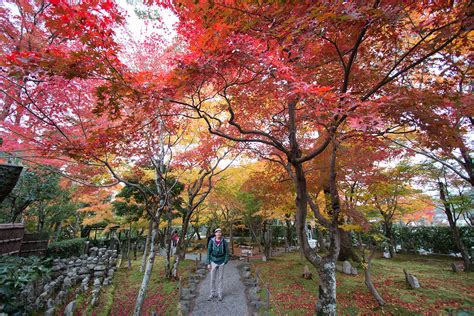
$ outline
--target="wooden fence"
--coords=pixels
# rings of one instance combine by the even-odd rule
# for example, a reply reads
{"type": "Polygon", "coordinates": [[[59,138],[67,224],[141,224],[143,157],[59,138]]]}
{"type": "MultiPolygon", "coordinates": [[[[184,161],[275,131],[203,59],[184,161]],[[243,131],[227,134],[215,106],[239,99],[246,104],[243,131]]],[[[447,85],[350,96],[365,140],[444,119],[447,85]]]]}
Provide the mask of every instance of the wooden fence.
{"type": "Polygon", "coordinates": [[[47,233],[25,233],[24,224],[17,223],[11,224],[0,224],[0,255],[41,256],[45,256],[47,248],[49,237],[47,233]]]}
{"type": "Polygon", "coordinates": [[[17,255],[20,253],[21,245],[23,239],[24,233],[24,224],[0,224],[0,255],[17,255]]]}
{"type": "Polygon", "coordinates": [[[19,256],[38,256],[42,257],[46,256],[46,252],[48,244],[49,236],[47,233],[25,233],[22,241],[19,256]]]}

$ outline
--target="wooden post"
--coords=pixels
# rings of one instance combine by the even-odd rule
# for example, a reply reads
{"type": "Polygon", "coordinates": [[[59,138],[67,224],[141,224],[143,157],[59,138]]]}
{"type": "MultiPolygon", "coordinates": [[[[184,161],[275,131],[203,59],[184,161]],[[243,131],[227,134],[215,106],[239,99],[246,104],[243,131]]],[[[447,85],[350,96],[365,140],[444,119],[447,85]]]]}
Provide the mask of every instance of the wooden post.
{"type": "Polygon", "coordinates": [[[199,261],[202,262],[202,254],[203,253],[199,252],[199,261]]]}

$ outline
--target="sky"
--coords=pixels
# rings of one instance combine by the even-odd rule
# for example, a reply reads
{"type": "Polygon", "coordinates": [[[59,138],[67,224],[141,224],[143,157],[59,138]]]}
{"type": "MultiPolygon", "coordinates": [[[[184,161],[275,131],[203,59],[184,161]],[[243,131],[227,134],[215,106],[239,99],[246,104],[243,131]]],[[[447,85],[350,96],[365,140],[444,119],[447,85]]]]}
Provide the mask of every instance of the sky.
{"type": "Polygon", "coordinates": [[[159,34],[169,40],[171,40],[176,34],[173,27],[174,23],[178,22],[178,17],[170,11],[157,6],[147,6],[139,2],[141,1],[125,0],[116,0],[117,4],[126,12],[126,29],[121,29],[117,31],[117,35],[119,38],[123,36],[131,35],[134,40],[143,41],[153,33],[159,34]],[[145,12],[152,12],[152,14],[158,13],[161,17],[163,24],[159,23],[154,23],[150,20],[147,21],[139,17],[135,11],[136,9],[145,12]]]}

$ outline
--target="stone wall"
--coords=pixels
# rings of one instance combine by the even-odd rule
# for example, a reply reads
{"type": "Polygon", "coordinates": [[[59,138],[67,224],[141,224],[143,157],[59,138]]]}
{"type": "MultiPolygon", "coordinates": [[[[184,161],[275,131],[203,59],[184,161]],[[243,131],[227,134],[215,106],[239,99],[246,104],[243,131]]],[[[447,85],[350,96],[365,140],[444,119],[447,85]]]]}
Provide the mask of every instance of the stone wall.
{"type": "MultiPolygon", "coordinates": [[[[79,257],[73,257],[65,259],[54,259],[53,263],[52,272],[49,277],[39,284],[39,289],[37,288],[32,291],[27,291],[25,299],[35,310],[46,310],[45,315],[54,315],[56,309],[64,304],[71,291],[77,295],[83,292],[88,291],[91,287],[91,304],[95,305],[98,299],[101,287],[110,285],[117,265],[117,250],[108,250],[105,248],[98,248],[94,247],[89,249],[88,254],[84,254],[79,257]],[[36,297],[33,293],[42,293],[36,297]]],[[[73,310],[75,305],[75,301],[70,301],[66,309],[65,315],[73,315],[73,310]]]]}

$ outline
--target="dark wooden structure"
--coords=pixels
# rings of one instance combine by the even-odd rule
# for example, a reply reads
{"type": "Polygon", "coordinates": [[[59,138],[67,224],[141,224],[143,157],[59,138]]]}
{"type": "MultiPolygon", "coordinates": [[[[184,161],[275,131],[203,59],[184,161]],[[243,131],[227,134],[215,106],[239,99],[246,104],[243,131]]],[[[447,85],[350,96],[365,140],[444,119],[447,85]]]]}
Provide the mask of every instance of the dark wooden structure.
{"type": "Polygon", "coordinates": [[[48,245],[49,235],[46,233],[25,233],[22,241],[19,256],[37,256],[42,257],[46,256],[47,247],[48,245]]]}
{"type": "Polygon", "coordinates": [[[8,196],[15,186],[19,178],[22,171],[23,167],[15,165],[4,164],[0,164],[0,203],[8,196]]]}
{"type": "Polygon", "coordinates": [[[17,223],[11,224],[0,224],[0,255],[18,255],[20,252],[22,242],[24,234],[24,224],[17,223]]]}

